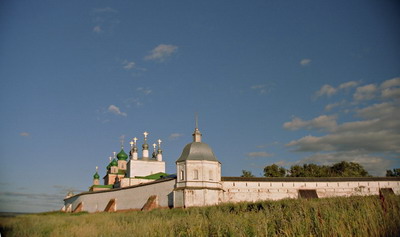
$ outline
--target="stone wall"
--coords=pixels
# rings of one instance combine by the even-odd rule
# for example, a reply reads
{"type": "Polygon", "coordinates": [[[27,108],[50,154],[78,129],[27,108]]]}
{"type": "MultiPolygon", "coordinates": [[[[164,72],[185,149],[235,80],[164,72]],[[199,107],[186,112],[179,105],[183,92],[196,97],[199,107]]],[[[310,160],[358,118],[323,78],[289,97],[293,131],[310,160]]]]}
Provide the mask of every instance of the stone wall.
{"type": "Polygon", "coordinates": [[[379,195],[380,188],[392,188],[395,194],[400,195],[400,178],[390,178],[279,178],[251,178],[229,177],[222,177],[222,187],[223,191],[220,197],[220,202],[232,202],[268,200],[277,200],[285,198],[298,198],[299,190],[315,190],[319,198],[340,196],[363,195],[379,195]]]}
{"type": "Polygon", "coordinates": [[[173,207],[173,191],[175,184],[175,179],[165,179],[163,180],[156,181],[149,183],[129,187],[95,192],[84,192],[68,198],[64,199],[64,210],[73,211],[81,204],[81,211],[96,212],[104,211],[111,200],[115,200],[115,211],[122,210],[136,209],[141,210],[152,195],[157,195],[158,206],[163,207],[173,207]]]}

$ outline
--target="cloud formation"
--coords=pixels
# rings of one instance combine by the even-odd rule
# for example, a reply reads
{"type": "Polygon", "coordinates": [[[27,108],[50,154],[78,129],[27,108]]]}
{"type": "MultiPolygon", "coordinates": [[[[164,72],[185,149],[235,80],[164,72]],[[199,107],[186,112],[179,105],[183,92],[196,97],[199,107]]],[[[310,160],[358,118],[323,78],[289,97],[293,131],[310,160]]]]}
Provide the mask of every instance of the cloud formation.
{"type": "Polygon", "coordinates": [[[264,94],[268,92],[265,84],[261,85],[254,85],[250,87],[251,89],[256,91],[260,94],[264,94]]]}
{"type": "Polygon", "coordinates": [[[114,105],[110,105],[108,108],[108,111],[116,115],[123,116],[125,116],[126,118],[127,114],[125,112],[121,112],[120,108],[114,105]]]}
{"type": "Polygon", "coordinates": [[[119,24],[119,20],[117,19],[117,15],[118,11],[114,9],[109,7],[104,7],[106,8],[96,8],[92,10],[91,14],[92,18],[92,22],[93,22],[95,26],[93,27],[92,32],[99,34],[104,32],[107,31],[109,32],[113,30],[116,25],[119,24]]]}
{"type": "Polygon", "coordinates": [[[311,59],[305,58],[301,60],[300,63],[301,66],[306,66],[310,64],[311,63],[311,59]]]}
{"type": "Polygon", "coordinates": [[[337,89],[336,89],[330,85],[326,84],[327,85],[322,86],[319,91],[316,92],[316,97],[324,96],[325,95],[329,97],[336,93],[337,91],[337,89]]]}
{"type": "Polygon", "coordinates": [[[368,85],[362,86],[357,88],[356,91],[353,96],[356,101],[367,100],[369,100],[374,99],[377,91],[377,89],[376,85],[372,84],[370,84],[368,85]]]}
{"type": "Polygon", "coordinates": [[[152,90],[147,88],[140,87],[139,86],[136,90],[143,93],[144,95],[148,95],[152,93],[152,90]]]}
{"type": "Polygon", "coordinates": [[[184,135],[185,134],[179,133],[173,133],[169,136],[169,140],[176,140],[184,135]]]}
{"type": "Polygon", "coordinates": [[[102,30],[100,25],[96,25],[93,29],[93,32],[98,33],[100,33],[104,31],[102,30]]]}
{"type": "Polygon", "coordinates": [[[315,94],[316,97],[326,96],[330,97],[338,92],[342,90],[347,90],[358,85],[360,83],[356,81],[350,81],[341,84],[336,88],[328,84],[323,85],[315,94]]]}
{"type": "Polygon", "coordinates": [[[23,137],[29,137],[30,135],[30,133],[26,132],[21,132],[19,135],[23,137]]]}
{"type": "Polygon", "coordinates": [[[173,54],[177,52],[178,47],[174,45],[172,45],[161,44],[151,50],[149,55],[145,56],[145,60],[150,60],[162,62],[164,61],[173,54]]]}
{"type": "MultiPolygon", "coordinates": [[[[334,163],[343,160],[357,162],[363,165],[367,170],[380,175],[390,166],[390,161],[386,158],[400,158],[400,104],[396,92],[385,94],[386,90],[396,91],[400,85],[400,78],[395,78],[390,80],[385,81],[379,85],[373,84],[363,85],[356,88],[353,97],[353,103],[346,103],[340,102],[327,105],[324,109],[329,110],[334,107],[345,104],[348,106],[355,106],[355,108],[345,109],[354,115],[353,121],[349,121],[338,123],[338,115],[322,115],[310,120],[305,120],[295,117],[290,121],[283,124],[284,128],[290,130],[304,129],[313,131],[326,132],[326,134],[318,136],[312,135],[305,136],[291,141],[285,145],[296,152],[314,152],[314,154],[300,161],[304,163],[310,162],[319,163],[334,163]],[[363,103],[357,103],[363,100],[363,103]]],[[[355,87],[358,86],[358,82],[341,84],[337,90],[355,87]]]]}
{"type": "Polygon", "coordinates": [[[291,130],[297,130],[301,128],[305,128],[309,130],[311,130],[316,129],[314,130],[330,131],[334,130],[337,127],[336,116],[333,115],[329,116],[325,115],[321,115],[321,116],[315,118],[311,120],[307,121],[301,119],[296,117],[292,119],[292,121],[284,123],[283,127],[286,129],[291,130]]]}
{"type": "Polygon", "coordinates": [[[123,69],[128,70],[130,70],[134,68],[135,66],[135,62],[131,61],[131,62],[127,60],[125,60],[122,62],[123,68],[123,69]]]}

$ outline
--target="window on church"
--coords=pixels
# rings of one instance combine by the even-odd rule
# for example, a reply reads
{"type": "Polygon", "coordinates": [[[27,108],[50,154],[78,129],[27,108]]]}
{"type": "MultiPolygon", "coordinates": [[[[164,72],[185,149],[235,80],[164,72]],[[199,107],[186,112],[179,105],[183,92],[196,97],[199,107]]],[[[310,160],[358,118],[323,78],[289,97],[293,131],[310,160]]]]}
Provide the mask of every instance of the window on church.
{"type": "Polygon", "coordinates": [[[209,180],[213,180],[213,173],[211,169],[209,172],[209,180]]]}
{"type": "Polygon", "coordinates": [[[182,169],[180,172],[180,179],[183,180],[184,180],[184,172],[182,169]]]}
{"type": "Polygon", "coordinates": [[[193,177],[194,180],[198,180],[199,179],[198,175],[199,177],[198,172],[198,170],[194,170],[193,177]]]}

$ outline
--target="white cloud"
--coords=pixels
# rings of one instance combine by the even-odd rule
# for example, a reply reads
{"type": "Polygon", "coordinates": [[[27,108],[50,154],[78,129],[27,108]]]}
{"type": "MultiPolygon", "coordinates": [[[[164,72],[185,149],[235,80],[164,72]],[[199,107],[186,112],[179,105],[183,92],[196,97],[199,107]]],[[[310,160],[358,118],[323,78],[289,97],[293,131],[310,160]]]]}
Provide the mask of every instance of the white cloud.
{"type": "Polygon", "coordinates": [[[311,63],[311,59],[305,58],[300,61],[300,65],[305,66],[309,65],[311,63]]]}
{"type": "Polygon", "coordinates": [[[348,89],[356,86],[359,85],[359,82],[355,81],[351,81],[344,83],[340,84],[338,88],[341,89],[348,89]]]}
{"type": "Polygon", "coordinates": [[[318,130],[329,131],[334,130],[337,126],[336,120],[336,116],[333,115],[329,116],[325,115],[321,115],[321,116],[315,118],[311,120],[306,121],[301,119],[301,118],[294,117],[291,122],[285,122],[283,125],[284,128],[290,130],[297,130],[301,128],[305,128],[309,130],[314,130],[312,129],[318,130]]]}
{"type": "Polygon", "coordinates": [[[267,85],[254,85],[250,87],[252,90],[255,90],[259,92],[257,93],[264,94],[268,92],[266,86],[267,85]]]}
{"type": "Polygon", "coordinates": [[[21,132],[19,135],[23,137],[29,137],[30,135],[30,133],[26,132],[21,132]]]}
{"type": "Polygon", "coordinates": [[[340,105],[340,103],[338,102],[336,103],[334,103],[326,105],[325,108],[326,111],[329,111],[336,107],[340,105]]]}
{"type": "Polygon", "coordinates": [[[367,85],[363,86],[357,88],[355,94],[354,92],[353,98],[357,101],[366,100],[370,100],[374,98],[377,91],[377,89],[376,85],[372,84],[367,85]]]}
{"type": "Polygon", "coordinates": [[[324,96],[325,95],[329,97],[336,93],[337,91],[337,89],[336,89],[330,85],[326,84],[327,85],[322,86],[319,91],[317,91],[315,95],[316,95],[316,97],[324,96]]]}
{"type": "Polygon", "coordinates": [[[134,68],[135,66],[135,62],[132,61],[130,62],[126,60],[125,59],[122,63],[124,69],[126,70],[130,70],[134,68]]]}
{"type": "Polygon", "coordinates": [[[384,98],[400,98],[400,88],[389,88],[382,90],[381,95],[384,98]]]}
{"type": "Polygon", "coordinates": [[[169,136],[169,140],[175,140],[183,136],[185,134],[179,133],[173,133],[169,136]]]}
{"type": "Polygon", "coordinates": [[[262,152],[250,152],[246,154],[249,157],[269,157],[274,155],[269,153],[268,153],[264,151],[260,151],[262,152]]]}
{"type": "Polygon", "coordinates": [[[388,118],[399,119],[400,121],[400,107],[396,106],[394,103],[384,102],[383,103],[375,104],[372,105],[361,109],[356,109],[356,114],[361,117],[367,119],[374,119],[379,118],[377,119],[388,118]]]}
{"type": "Polygon", "coordinates": [[[91,13],[92,21],[95,25],[92,31],[95,33],[110,32],[112,32],[116,25],[120,22],[117,18],[117,15],[118,11],[114,9],[109,7],[104,7],[106,8],[97,8],[93,9],[91,13]]]}
{"type": "Polygon", "coordinates": [[[100,33],[104,31],[102,30],[100,25],[96,25],[93,29],[93,32],[98,33],[100,33]]]}
{"type": "Polygon", "coordinates": [[[140,87],[136,89],[138,90],[136,91],[139,91],[146,95],[148,95],[152,93],[152,90],[151,89],[147,89],[142,87],[140,87]]]}
{"type": "Polygon", "coordinates": [[[164,61],[174,53],[177,51],[178,47],[173,45],[160,44],[152,50],[151,50],[150,54],[145,57],[145,60],[149,60],[160,61],[160,62],[164,61]]]}
{"type": "Polygon", "coordinates": [[[127,114],[125,112],[121,112],[119,107],[118,107],[114,105],[110,105],[108,108],[108,111],[116,115],[125,116],[126,118],[127,114]]]}
{"type": "Polygon", "coordinates": [[[387,88],[400,86],[400,77],[396,77],[398,78],[394,78],[389,80],[384,81],[380,86],[381,88],[385,89],[387,88]]]}
{"type": "Polygon", "coordinates": [[[125,100],[124,103],[126,107],[130,108],[132,105],[136,107],[140,107],[144,105],[143,104],[138,98],[129,98],[125,100]]]}
{"type": "Polygon", "coordinates": [[[356,87],[360,83],[356,81],[349,81],[341,84],[336,88],[330,85],[326,84],[321,87],[315,94],[316,97],[327,96],[329,97],[337,93],[342,90],[348,90],[353,87],[356,87]]]}
{"type": "Polygon", "coordinates": [[[335,88],[325,85],[320,91],[319,95],[326,95],[333,94],[340,90],[357,87],[353,95],[354,103],[347,103],[344,101],[327,105],[325,109],[330,110],[335,107],[345,104],[358,107],[346,110],[348,117],[352,112],[355,119],[345,122],[339,124],[337,116],[327,115],[322,115],[307,121],[295,117],[290,121],[283,124],[283,127],[290,130],[307,129],[325,130],[328,133],[320,136],[312,135],[305,136],[287,143],[286,146],[297,152],[314,152],[315,154],[307,157],[301,161],[306,163],[317,161],[322,164],[325,162],[336,163],[343,160],[360,163],[372,174],[376,174],[383,175],[385,170],[390,167],[390,162],[387,158],[400,157],[400,100],[392,100],[398,95],[396,91],[400,83],[400,79],[395,78],[384,82],[379,86],[372,84],[358,86],[358,82],[353,81],[344,83],[335,88]],[[371,104],[374,99],[379,101],[379,103],[371,104]]]}

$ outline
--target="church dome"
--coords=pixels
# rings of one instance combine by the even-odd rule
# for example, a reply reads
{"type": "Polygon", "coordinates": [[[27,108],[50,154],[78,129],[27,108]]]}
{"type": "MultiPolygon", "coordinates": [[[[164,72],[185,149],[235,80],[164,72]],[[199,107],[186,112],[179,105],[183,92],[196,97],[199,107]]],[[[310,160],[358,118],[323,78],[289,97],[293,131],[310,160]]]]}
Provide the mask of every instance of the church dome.
{"type": "Polygon", "coordinates": [[[187,144],[184,148],[180,157],[176,162],[179,162],[189,160],[197,160],[218,161],[209,145],[206,144],[201,142],[194,142],[187,144]]]}
{"type": "Polygon", "coordinates": [[[116,160],[114,158],[110,164],[110,166],[118,166],[118,164],[116,160]]]}
{"type": "Polygon", "coordinates": [[[96,172],[93,177],[93,179],[100,179],[100,177],[98,173],[96,172]]]}
{"type": "Polygon", "coordinates": [[[117,159],[120,160],[127,160],[128,156],[122,148],[121,150],[117,155],[117,159]]]}

